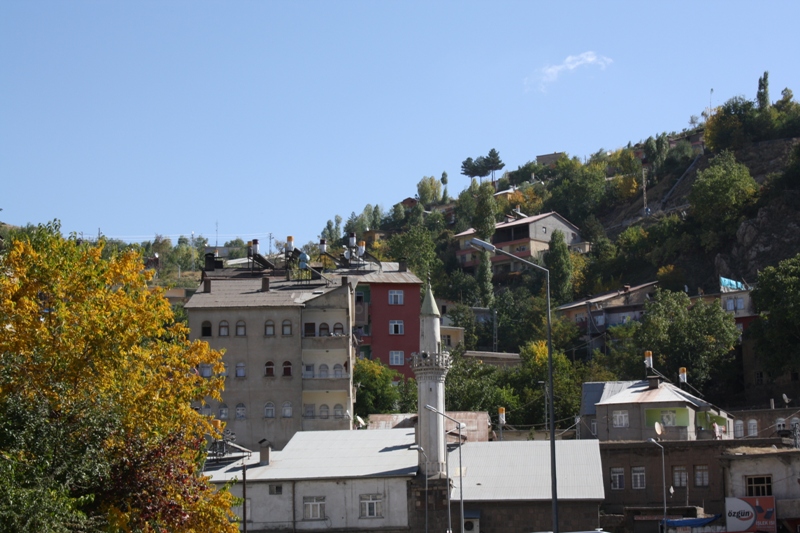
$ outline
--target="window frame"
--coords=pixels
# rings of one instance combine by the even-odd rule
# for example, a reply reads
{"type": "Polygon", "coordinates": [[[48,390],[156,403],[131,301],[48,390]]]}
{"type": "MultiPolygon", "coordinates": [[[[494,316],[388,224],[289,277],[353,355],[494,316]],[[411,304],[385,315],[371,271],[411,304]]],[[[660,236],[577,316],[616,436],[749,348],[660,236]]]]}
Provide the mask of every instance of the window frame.
{"type": "Polygon", "coordinates": [[[743,420],[739,419],[740,420],[735,420],[734,425],[734,438],[743,438],[744,436],[744,429],[745,425],[743,420]]]}
{"type": "Polygon", "coordinates": [[[209,321],[203,321],[201,325],[201,337],[212,337],[213,335],[213,326],[211,322],[209,321]]]}
{"type": "Polygon", "coordinates": [[[229,335],[229,324],[226,320],[222,320],[219,324],[218,329],[218,336],[223,337],[228,337],[229,335]]]}
{"type": "Polygon", "coordinates": [[[229,409],[227,405],[228,404],[222,403],[218,406],[218,418],[221,420],[227,420],[229,417],[229,409]]]}
{"type": "Polygon", "coordinates": [[[312,337],[316,337],[316,327],[317,329],[316,323],[312,322],[307,322],[303,324],[303,336],[311,338],[312,337]]]}
{"type": "Polygon", "coordinates": [[[672,467],[672,485],[677,488],[684,488],[688,486],[688,472],[686,466],[681,465],[677,465],[672,467]]]}
{"type": "Polygon", "coordinates": [[[324,379],[329,377],[329,367],[327,364],[323,363],[319,365],[318,370],[318,377],[322,379],[324,379]]]}
{"type": "Polygon", "coordinates": [[[758,427],[758,421],[755,419],[749,419],[747,423],[747,437],[757,437],[759,432],[758,427]]]}
{"type": "Polygon", "coordinates": [[[315,404],[303,404],[303,418],[312,419],[316,418],[316,408],[315,404]]]}
{"type": "Polygon", "coordinates": [[[292,377],[293,370],[292,369],[293,364],[289,361],[284,361],[282,365],[282,377],[292,377]]]}
{"type": "Polygon", "coordinates": [[[389,320],[389,335],[404,335],[404,320],[389,320]]]}
{"type": "Polygon", "coordinates": [[[634,467],[631,467],[631,488],[634,490],[644,490],[646,487],[646,470],[644,466],[638,466],[634,467]]]}
{"type": "Polygon", "coordinates": [[[281,495],[283,494],[282,489],[282,484],[269,484],[269,495],[281,495]]]}
{"type": "Polygon", "coordinates": [[[246,325],[245,321],[241,320],[236,322],[235,329],[235,335],[238,337],[242,337],[246,336],[246,325]]]}
{"type": "Polygon", "coordinates": [[[626,428],[630,427],[629,415],[628,410],[613,410],[612,413],[612,424],[614,428],[626,428]]]}
{"type": "Polygon", "coordinates": [[[207,378],[211,378],[213,375],[213,369],[212,365],[208,364],[200,364],[198,369],[198,373],[200,377],[207,378]]]}
{"type": "Polygon", "coordinates": [[[773,495],[772,486],[772,475],[755,475],[753,476],[745,476],[745,484],[747,497],[756,497],[771,496],[773,495]]]}
{"type": "Polygon", "coordinates": [[[303,496],[303,521],[320,520],[326,520],[325,511],[325,496],[303,496]]]}
{"type": "Polygon", "coordinates": [[[344,367],[340,364],[338,363],[334,365],[333,370],[333,377],[336,378],[340,378],[338,379],[345,377],[344,371],[344,367]]]}
{"type": "Polygon", "coordinates": [[[344,335],[344,327],[342,323],[338,322],[334,324],[333,329],[333,335],[336,336],[340,335],[344,335]]]}
{"type": "Polygon", "coordinates": [[[329,324],[325,322],[321,322],[318,327],[318,336],[321,337],[326,337],[331,336],[330,333],[330,328],[329,324]]]}
{"type": "Polygon", "coordinates": [[[333,410],[335,419],[343,419],[344,417],[344,406],[341,404],[335,404],[333,410]]]}
{"type": "Polygon", "coordinates": [[[319,410],[319,418],[322,419],[328,419],[330,416],[330,410],[328,405],[326,404],[321,404],[319,410]]]}
{"type": "Polygon", "coordinates": [[[384,499],[382,494],[361,494],[359,500],[359,518],[383,518],[383,503],[384,499]]]}
{"type": "Polygon", "coordinates": [[[245,420],[246,418],[246,407],[243,402],[242,404],[241,402],[236,405],[235,410],[235,420],[245,420]]]}
{"type": "Polygon", "coordinates": [[[404,355],[404,351],[393,350],[389,352],[389,366],[403,366],[405,361],[404,355]]]}
{"type": "Polygon", "coordinates": [[[235,377],[238,378],[246,378],[246,366],[244,362],[240,362],[236,364],[235,371],[235,377]]]}
{"type": "Polygon", "coordinates": [[[388,290],[388,305],[404,305],[404,290],[388,290]]]}
{"type": "Polygon", "coordinates": [[[699,488],[705,488],[709,487],[709,465],[694,465],[694,487],[699,488]]]}
{"type": "Polygon", "coordinates": [[[293,418],[293,410],[292,403],[287,401],[283,403],[281,411],[281,418],[293,418]]]}
{"type": "Polygon", "coordinates": [[[265,362],[264,371],[264,376],[267,377],[275,377],[275,366],[274,362],[270,361],[265,362]]]}
{"type": "Polygon", "coordinates": [[[274,337],[275,335],[275,326],[274,321],[270,320],[265,321],[264,330],[264,335],[267,337],[274,337]]]}
{"type": "Polygon", "coordinates": [[[264,409],[264,418],[269,419],[274,419],[276,414],[275,404],[274,403],[270,401],[265,404],[264,409]]]}
{"type": "Polygon", "coordinates": [[[282,323],[282,336],[292,336],[293,332],[293,326],[291,321],[289,320],[284,320],[282,323]]]}
{"type": "Polygon", "coordinates": [[[624,467],[611,467],[610,472],[611,490],[625,490],[625,478],[624,467]]]}

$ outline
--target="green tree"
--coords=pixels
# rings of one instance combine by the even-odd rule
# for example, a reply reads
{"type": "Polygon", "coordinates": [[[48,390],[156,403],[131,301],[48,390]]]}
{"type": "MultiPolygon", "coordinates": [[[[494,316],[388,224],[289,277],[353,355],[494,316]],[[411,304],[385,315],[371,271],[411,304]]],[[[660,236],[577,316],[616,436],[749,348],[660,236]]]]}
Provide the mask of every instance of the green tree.
{"type": "Polygon", "coordinates": [[[708,168],[699,172],[690,192],[689,201],[696,219],[700,221],[703,233],[702,240],[707,250],[714,250],[721,241],[734,235],[743,217],[743,210],[754,201],[758,188],[747,167],[737,162],[733,153],[725,151],[714,158],[708,168]]]}
{"type": "Polygon", "coordinates": [[[492,307],[494,302],[494,288],[492,282],[492,272],[490,255],[488,251],[482,250],[478,252],[479,262],[477,267],[476,276],[477,285],[482,305],[486,307],[492,307]]]}
{"type": "Polygon", "coordinates": [[[545,256],[545,264],[550,272],[550,281],[552,298],[556,305],[567,302],[572,301],[572,278],[573,270],[568,247],[563,234],[564,233],[557,229],[552,232],[548,252],[545,256]]]}
{"type": "Polygon", "coordinates": [[[424,226],[413,226],[406,231],[393,235],[388,242],[388,253],[396,261],[405,261],[408,265],[409,269],[422,279],[427,279],[429,274],[441,267],[441,261],[436,254],[435,243],[429,231],[424,226]]]}
{"type": "Polygon", "coordinates": [[[358,359],[353,368],[353,380],[357,387],[356,400],[354,407],[355,413],[365,419],[371,414],[377,414],[397,412],[400,399],[400,391],[391,383],[401,377],[400,374],[377,360],[363,359],[358,359]]]}
{"type": "Polygon", "coordinates": [[[751,328],[750,333],[755,340],[757,353],[767,368],[776,376],[789,369],[797,370],[800,366],[800,331],[797,326],[800,321],[800,254],[784,260],[776,266],[770,266],[759,272],[756,287],[751,294],[759,316],[751,328]]]}
{"type": "Polygon", "coordinates": [[[489,152],[484,161],[486,168],[491,172],[492,180],[493,182],[495,179],[495,171],[502,170],[505,166],[500,157],[498,152],[492,147],[489,152]]]}
{"type": "Polygon", "coordinates": [[[756,99],[757,104],[759,110],[763,111],[770,107],[771,103],[770,102],[769,92],[768,71],[765,71],[762,77],[759,78],[758,83],[758,87],[756,99]]]}
{"type": "Polygon", "coordinates": [[[496,211],[497,207],[494,195],[494,190],[490,183],[481,185],[478,189],[473,224],[472,224],[478,238],[485,241],[489,241],[494,234],[496,221],[496,211]]]}
{"type": "Polygon", "coordinates": [[[479,189],[479,183],[473,178],[470,183],[470,186],[466,188],[459,194],[454,210],[456,219],[454,231],[461,232],[466,230],[472,227],[477,207],[477,197],[479,189]]]}
{"type": "Polygon", "coordinates": [[[653,351],[656,368],[669,377],[676,378],[680,367],[686,367],[690,374],[690,378],[699,389],[710,380],[715,367],[723,367],[733,355],[731,351],[739,335],[733,317],[724,311],[717,301],[707,303],[699,299],[692,303],[686,293],[658,290],[655,298],[645,304],[645,311],[640,327],[635,331],[634,339],[640,355],[646,350],[653,351]]]}
{"type": "Polygon", "coordinates": [[[245,257],[247,252],[246,248],[246,244],[240,237],[236,237],[235,239],[225,242],[224,245],[228,250],[228,259],[234,259],[241,258],[245,257]]]}
{"type": "Polygon", "coordinates": [[[421,203],[427,208],[438,204],[441,200],[441,182],[432,176],[425,176],[417,183],[417,192],[420,204],[421,203]]]}

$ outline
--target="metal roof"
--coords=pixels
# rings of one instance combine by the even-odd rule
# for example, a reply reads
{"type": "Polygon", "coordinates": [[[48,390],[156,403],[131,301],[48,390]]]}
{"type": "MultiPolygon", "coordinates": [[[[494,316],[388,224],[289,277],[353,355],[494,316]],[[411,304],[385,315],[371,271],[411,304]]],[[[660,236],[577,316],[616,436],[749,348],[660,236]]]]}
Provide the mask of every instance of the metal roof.
{"type": "Polygon", "coordinates": [[[636,383],[636,381],[613,381],[609,382],[587,382],[582,385],[581,415],[592,415],[596,414],[596,404],[614,395],[636,383]]]}
{"type": "Polygon", "coordinates": [[[653,281],[629,288],[628,291],[621,289],[611,291],[592,296],[588,298],[583,299],[567,303],[560,306],[555,309],[557,311],[562,311],[578,307],[585,307],[587,303],[593,304],[597,304],[619,296],[623,296],[626,292],[629,294],[651,286],[657,285],[659,281],[653,281]]]}
{"type": "MultiPolygon", "coordinates": [[[[551,212],[535,215],[505,222],[495,223],[495,231],[510,227],[521,225],[530,224],[545,218],[552,216],[558,217],[561,221],[575,229],[576,233],[580,229],[555,211],[551,212]]],[[[470,228],[454,236],[455,238],[467,236],[476,232],[475,228],[470,228]]]]}
{"type": "MultiPolygon", "coordinates": [[[[514,501],[538,501],[551,499],[550,455],[550,441],[496,441],[492,442],[469,442],[464,444],[462,452],[463,470],[463,492],[465,501],[509,500],[514,501]]],[[[605,496],[599,445],[599,440],[580,440],[556,441],[557,483],[558,500],[603,500],[605,496]]],[[[458,447],[449,452],[449,469],[455,485],[450,498],[459,498],[458,447]]]]}
{"type": "Polygon", "coordinates": [[[303,284],[296,282],[274,283],[270,277],[270,291],[262,291],[262,278],[217,279],[213,278],[207,280],[211,285],[211,292],[203,292],[203,284],[185,305],[186,309],[201,308],[222,308],[259,307],[283,307],[302,306],[308,301],[339,288],[341,284],[328,286],[324,283],[303,284]]]}
{"type": "MultiPolygon", "coordinates": [[[[366,431],[366,430],[305,431],[296,433],[281,452],[271,452],[269,465],[248,467],[248,481],[299,480],[370,477],[415,477],[418,467],[418,452],[414,446],[414,430],[409,428],[366,431]]],[[[234,471],[214,472],[212,481],[221,482],[238,474],[234,471]]]]}
{"type": "Polygon", "coordinates": [[[616,393],[605,397],[595,405],[614,405],[638,403],[661,403],[676,402],[687,403],[698,408],[712,408],[716,409],[712,404],[693,395],[685,391],[670,383],[660,383],[658,387],[651,389],[648,379],[642,381],[632,382],[629,386],[624,388],[616,393]]]}

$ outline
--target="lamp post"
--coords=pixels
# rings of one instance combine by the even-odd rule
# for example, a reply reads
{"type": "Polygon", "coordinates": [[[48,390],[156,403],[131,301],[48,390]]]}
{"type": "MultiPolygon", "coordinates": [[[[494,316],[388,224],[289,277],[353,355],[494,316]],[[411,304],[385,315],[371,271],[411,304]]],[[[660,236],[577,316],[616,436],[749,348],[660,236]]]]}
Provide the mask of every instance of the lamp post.
{"type": "Polygon", "coordinates": [[[663,496],[663,515],[662,526],[665,532],[666,530],[667,508],[666,487],[665,466],[664,451],[664,447],[660,444],[654,439],[650,437],[649,441],[657,446],[661,449],[662,465],[662,474],[663,496]]]}
{"type": "MultiPolygon", "coordinates": [[[[459,481],[460,501],[461,533],[464,533],[464,511],[463,488],[463,476],[462,455],[461,450],[462,442],[461,435],[462,423],[455,419],[438,410],[434,407],[430,405],[426,405],[425,408],[430,411],[456,423],[458,429],[459,439],[459,481]]],[[[446,457],[450,455],[446,451],[447,444],[445,440],[445,449],[446,457]]],[[[449,486],[448,488],[448,494],[449,492],[449,486]]],[[[452,532],[452,527],[450,531],[452,532]]]]}
{"type": "Polygon", "coordinates": [[[428,491],[428,470],[429,460],[427,455],[424,449],[420,445],[417,449],[424,456],[426,461],[425,478],[425,533],[428,533],[428,502],[429,498],[428,491]]]}
{"type": "Polygon", "coordinates": [[[552,518],[552,533],[559,533],[558,518],[557,484],[556,465],[555,430],[553,370],[552,337],[550,291],[550,274],[549,270],[535,263],[525,260],[494,246],[487,242],[474,238],[469,241],[469,245],[474,248],[506,256],[544,272],[546,276],[546,301],[547,323],[548,367],[549,399],[549,416],[550,446],[551,472],[552,518]]]}

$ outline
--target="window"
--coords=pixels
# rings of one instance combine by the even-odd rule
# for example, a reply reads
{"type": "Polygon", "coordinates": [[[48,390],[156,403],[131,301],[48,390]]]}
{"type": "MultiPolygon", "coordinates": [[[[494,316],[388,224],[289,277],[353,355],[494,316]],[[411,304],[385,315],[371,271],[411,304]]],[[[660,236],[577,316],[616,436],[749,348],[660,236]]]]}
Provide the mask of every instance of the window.
{"type": "Polygon", "coordinates": [[[591,422],[591,432],[593,436],[597,436],[597,421],[596,419],[592,419],[591,422]]]}
{"type": "Polygon", "coordinates": [[[229,334],[229,326],[227,321],[221,321],[219,325],[219,336],[228,336],[229,334]]]}
{"type": "Polygon", "coordinates": [[[200,365],[199,366],[199,372],[200,376],[206,378],[210,378],[212,375],[212,366],[208,364],[202,364],[200,365]]]}
{"type": "Polygon", "coordinates": [[[638,490],[645,489],[645,467],[639,466],[641,467],[631,467],[632,489],[638,490]]]}
{"type": "Polygon", "coordinates": [[[313,404],[305,404],[303,410],[303,414],[304,418],[314,418],[315,416],[315,405],[313,404]]]}
{"type": "Polygon", "coordinates": [[[303,367],[303,373],[302,377],[305,378],[314,378],[314,365],[312,364],[304,364],[303,367]]]}
{"type": "Polygon", "coordinates": [[[341,364],[337,364],[333,366],[334,374],[334,378],[342,378],[343,376],[343,368],[341,364]]]}
{"type": "Polygon", "coordinates": [[[264,417],[267,418],[271,418],[269,419],[275,418],[275,407],[274,403],[270,402],[265,403],[264,413],[264,417]]]}
{"type": "Polygon", "coordinates": [[[404,363],[404,351],[390,351],[389,356],[389,364],[393,366],[402,366],[404,363]]]}
{"type": "Polygon", "coordinates": [[[224,420],[228,418],[228,410],[229,412],[227,405],[223,403],[219,405],[218,412],[218,418],[222,420],[224,420]]]}
{"type": "Polygon", "coordinates": [[[744,298],[742,297],[737,297],[736,300],[736,304],[735,306],[737,310],[743,310],[744,308],[744,298]]]}
{"type": "Polygon", "coordinates": [[[319,418],[324,419],[328,419],[329,417],[329,409],[328,405],[324,404],[323,403],[320,407],[319,412],[319,418]]]}
{"type": "Polygon", "coordinates": [[[238,378],[242,378],[246,377],[246,368],[245,363],[241,362],[236,364],[236,372],[235,376],[238,378]]]}
{"type": "Polygon", "coordinates": [[[732,298],[727,298],[725,303],[726,305],[726,311],[734,311],[734,299],[732,298]]]}
{"type": "Polygon", "coordinates": [[[781,431],[786,429],[786,425],[785,420],[784,418],[778,418],[775,423],[775,427],[776,431],[781,431]]]}
{"type": "Polygon", "coordinates": [[[404,290],[389,290],[389,305],[403,305],[404,301],[404,290]]]}
{"type": "Polygon", "coordinates": [[[747,497],[772,496],[772,491],[771,476],[767,475],[768,476],[748,476],[746,480],[747,497]]]}
{"type": "Polygon", "coordinates": [[[333,331],[334,335],[344,335],[344,328],[342,324],[340,323],[335,323],[334,326],[333,331]]]}
{"type": "Polygon", "coordinates": [[[265,365],[265,376],[268,377],[274,377],[275,373],[274,363],[270,361],[268,361],[265,365]]]}
{"type": "Polygon", "coordinates": [[[266,321],[265,325],[265,329],[264,332],[265,336],[274,336],[275,334],[275,327],[274,322],[270,320],[271,321],[266,321]]]}
{"type": "Polygon", "coordinates": [[[763,384],[763,372],[759,371],[758,371],[756,372],[755,373],[755,385],[759,385],[763,384]]]}
{"type": "Polygon", "coordinates": [[[246,336],[246,326],[244,321],[238,321],[236,324],[236,336],[246,336]]]}
{"type": "Polygon", "coordinates": [[[337,403],[334,407],[334,418],[339,419],[343,418],[344,416],[344,410],[342,405],[337,403]]]}
{"type": "Polygon", "coordinates": [[[287,377],[291,377],[292,375],[292,363],[287,361],[286,360],[283,364],[283,371],[282,376],[287,377]]]}
{"type": "Polygon", "coordinates": [[[742,438],[744,435],[744,421],[740,420],[736,420],[734,424],[734,437],[737,438],[742,438]]]}
{"type": "Polygon", "coordinates": [[[662,410],[660,416],[662,424],[666,427],[672,427],[676,426],[677,412],[674,410],[662,410]]]}
{"type": "Polygon", "coordinates": [[[687,471],[685,466],[673,466],[673,486],[678,487],[686,487],[688,483],[688,478],[687,471]]]}
{"type": "Polygon", "coordinates": [[[451,335],[447,334],[443,335],[442,336],[442,341],[445,346],[450,347],[452,346],[452,340],[451,335]]]}
{"type": "Polygon", "coordinates": [[[203,404],[200,409],[200,414],[207,416],[211,416],[211,409],[210,405],[206,404],[203,404]]]}
{"type": "Polygon", "coordinates": [[[696,465],[694,468],[694,481],[695,487],[709,487],[709,469],[708,465],[696,465]]]}
{"type": "Polygon", "coordinates": [[[391,320],[390,323],[390,335],[404,335],[404,324],[402,320],[391,320]]]}
{"type": "Polygon", "coordinates": [[[282,324],[282,335],[284,336],[288,336],[292,335],[292,325],[291,321],[287,320],[284,320],[282,324]]]}
{"type": "Polygon", "coordinates": [[[611,480],[611,490],[622,490],[625,488],[624,477],[624,468],[610,468],[611,480]]]}
{"type": "Polygon", "coordinates": [[[800,418],[794,417],[793,417],[790,422],[790,427],[793,431],[794,430],[800,427],[800,418]]]}
{"type": "Polygon", "coordinates": [[[321,364],[319,367],[319,378],[328,378],[329,372],[329,368],[327,364],[321,364]]]}
{"type": "Polygon", "coordinates": [[[204,321],[201,326],[201,336],[204,337],[211,337],[212,335],[212,326],[211,322],[207,321],[204,321]]]}
{"type": "Polygon", "coordinates": [[[270,484],[269,487],[269,494],[272,495],[282,495],[282,485],[280,484],[270,484]]]}
{"type": "Polygon", "coordinates": [[[223,369],[220,375],[224,377],[227,377],[228,375],[228,368],[227,363],[223,363],[223,369]]]}
{"type": "Polygon", "coordinates": [[[325,337],[330,336],[330,329],[328,324],[324,322],[320,324],[319,329],[319,336],[321,337],[325,337]]]}
{"type": "Polygon", "coordinates": [[[325,519],[325,497],[319,496],[303,497],[304,509],[303,520],[321,520],[325,519]]]}
{"type": "Polygon", "coordinates": [[[236,420],[242,420],[246,419],[246,408],[244,404],[242,403],[238,403],[235,409],[235,414],[236,420]]]}
{"type": "Polygon", "coordinates": [[[283,404],[282,411],[282,417],[285,418],[291,418],[293,414],[292,410],[292,406],[291,402],[286,402],[283,404]]]}
{"type": "Polygon", "coordinates": [[[753,419],[749,419],[747,424],[748,432],[748,436],[754,436],[752,437],[758,436],[758,425],[757,420],[753,419]]]}
{"type": "Polygon", "coordinates": [[[360,518],[378,518],[382,517],[382,503],[383,499],[381,494],[372,494],[368,495],[360,495],[360,518]]]}
{"type": "Polygon", "coordinates": [[[629,427],[628,410],[615,410],[612,415],[612,419],[613,427],[618,428],[629,427]]]}
{"type": "Polygon", "coordinates": [[[316,335],[316,324],[314,323],[305,323],[304,326],[304,336],[307,337],[315,337],[316,335]]]}

